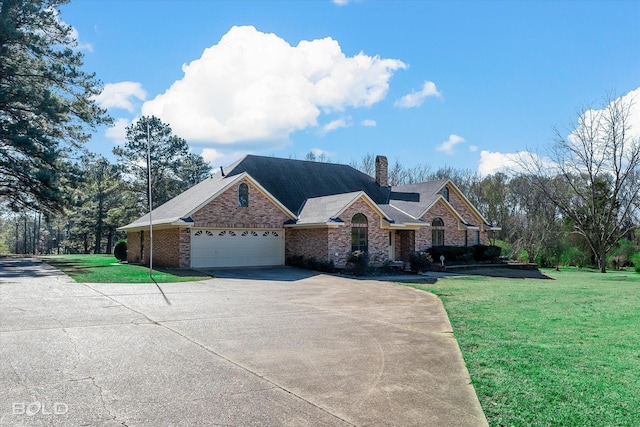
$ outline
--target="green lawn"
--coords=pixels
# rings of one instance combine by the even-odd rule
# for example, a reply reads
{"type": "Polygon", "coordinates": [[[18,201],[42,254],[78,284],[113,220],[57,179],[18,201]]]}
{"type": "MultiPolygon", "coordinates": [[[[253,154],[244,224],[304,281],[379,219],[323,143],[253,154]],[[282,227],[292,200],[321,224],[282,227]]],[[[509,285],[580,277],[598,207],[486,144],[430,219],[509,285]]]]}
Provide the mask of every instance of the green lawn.
{"type": "Polygon", "coordinates": [[[553,280],[488,278],[477,276],[439,279],[436,284],[416,286],[441,296],[448,313],[480,401],[491,426],[640,426],[640,274],[631,271],[602,273],[571,270],[559,271],[543,270],[553,280]]]}
{"type": "MultiPolygon", "coordinates": [[[[58,255],[56,256],[39,256],[41,260],[61,270],[78,282],[87,283],[153,283],[150,277],[148,267],[130,264],[121,264],[111,255],[58,255]]],[[[187,269],[153,269],[153,278],[159,283],[206,280],[212,278],[196,271],[187,269]]]]}

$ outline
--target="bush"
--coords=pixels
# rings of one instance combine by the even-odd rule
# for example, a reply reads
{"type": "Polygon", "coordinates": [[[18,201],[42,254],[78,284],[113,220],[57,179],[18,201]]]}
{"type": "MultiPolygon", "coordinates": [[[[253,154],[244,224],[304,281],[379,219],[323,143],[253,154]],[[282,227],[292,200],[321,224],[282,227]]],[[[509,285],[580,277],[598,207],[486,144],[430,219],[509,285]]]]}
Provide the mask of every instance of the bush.
{"type": "Polygon", "coordinates": [[[472,260],[474,252],[473,248],[469,246],[433,246],[427,250],[433,260],[439,261],[441,256],[445,256],[445,262],[468,262],[472,260]]]}
{"type": "Polygon", "coordinates": [[[499,246],[473,245],[473,257],[474,261],[480,262],[487,261],[493,261],[497,260],[500,256],[501,252],[501,248],[499,246]]]}
{"type": "Polygon", "coordinates": [[[301,255],[294,255],[296,256],[291,256],[286,259],[286,265],[294,267],[299,268],[324,272],[332,273],[336,271],[334,261],[317,260],[312,257],[306,259],[301,255]]]}
{"type": "Polygon", "coordinates": [[[354,251],[349,257],[347,261],[347,267],[357,276],[362,276],[366,274],[368,266],[368,253],[364,251],[354,251]]]}
{"type": "Polygon", "coordinates": [[[127,241],[123,239],[117,242],[114,248],[114,256],[121,262],[126,261],[127,259],[127,241]]]}
{"type": "Polygon", "coordinates": [[[491,245],[475,245],[471,246],[434,246],[426,250],[431,256],[432,260],[439,261],[441,256],[445,256],[445,263],[447,262],[468,263],[472,261],[480,262],[493,261],[497,261],[499,258],[502,251],[502,247],[491,245]]]}
{"type": "Polygon", "coordinates": [[[421,272],[428,271],[433,261],[429,253],[422,251],[418,251],[416,252],[411,252],[409,255],[409,260],[412,272],[417,273],[421,272]]]}
{"type": "Polygon", "coordinates": [[[640,273],[640,252],[636,252],[632,257],[632,261],[634,265],[634,268],[635,272],[640,273]]]}

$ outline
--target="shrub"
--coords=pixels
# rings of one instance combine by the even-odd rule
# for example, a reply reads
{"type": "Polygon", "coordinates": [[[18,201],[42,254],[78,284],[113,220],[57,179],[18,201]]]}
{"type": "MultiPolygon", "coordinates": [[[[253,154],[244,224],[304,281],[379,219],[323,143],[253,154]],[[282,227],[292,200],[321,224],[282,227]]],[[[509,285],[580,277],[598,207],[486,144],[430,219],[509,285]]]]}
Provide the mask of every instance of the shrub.
{"type": "Polygon", "coordinates": [[[440,256],[445,256],[445,262],[468,262],[472,260],[474,252],[472,247],[468,246],[433,246],[426,251],[431,255],[433,260],[440,260],[440,256]]]}
{"type": "Polygon", "coordinates": [[[286,261],[286,265],[298,268],[305,268],[304,266],[304,262],[303,258],[305,258],[301,255],[293,255],[295,256],[291,256],[287,257],[286,261]]]}
{"type": "Polygon", "coordinates": [[[640,252],[636,252],[632,257],[632,261],[634,265],[634,268],[635,272],[640,273],[640,252]]]}
{"type": "Polygon", "coordinates": [[[428,271],[433,261],[432,257],[427,252],[423,251],[418,251],[409,253],[409,260],[412,272],[417,273],[421,272],[428,271]]]}
{"type": "Polygon", "coordinates": [[[351,253],[347,261],[348,268],[357,276],[361,276],[366,274],[368,266],[368,253],[364,251],[359,251],[359,250],[351,253]]]}
{"type": "Polygon", "coordinates": [[[286,265],[294,267],[318,271],[327,272],[331,273],[336,271],[334,261],[318,260],[312,257],[306,259],[301,255],[291,256],[286,258],[286,265]]]}
{"type": "Polygon", "coordinates": [[[114,256],[121,262],[126,261],[127,259],[127,241],[123,239],[117,242],[114,248],[114,256]]]}
{"type": "Polygon", "coordinates": [[[480,262],[487,261],[494,261],[498,259],[501,253],[501,249],[499,246],[473,245],[473,257],[474,261],[480,262]]]}

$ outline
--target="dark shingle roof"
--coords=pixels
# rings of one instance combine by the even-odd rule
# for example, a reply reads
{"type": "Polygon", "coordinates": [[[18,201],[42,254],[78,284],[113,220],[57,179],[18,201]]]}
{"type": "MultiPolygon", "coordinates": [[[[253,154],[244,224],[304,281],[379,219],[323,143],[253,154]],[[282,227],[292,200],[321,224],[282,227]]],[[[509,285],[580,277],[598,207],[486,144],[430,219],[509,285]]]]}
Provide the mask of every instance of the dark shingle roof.
{"type": "Polygon", "coordinates": [[[387,203],[389,189],[380,187],[376,184],[375,179],[347,165],[259,156],[252,155],[247,156],[224,170],[226,176],[231,176],[246,172],[259,182],[263,187],[291,211],[297,214],[307,199],[317,197],[363,191],[377,204],[387,203]]]}
{"type": "Polygon", "coordinates": [[[439,196],[438,191],[449,181],[445,179],[414,184],[410,184],[392,187],[390,204],[412,216],[418,218],[439,196]],[[412,194],[419,194],[418,201],[406,196],[412,194]]]}

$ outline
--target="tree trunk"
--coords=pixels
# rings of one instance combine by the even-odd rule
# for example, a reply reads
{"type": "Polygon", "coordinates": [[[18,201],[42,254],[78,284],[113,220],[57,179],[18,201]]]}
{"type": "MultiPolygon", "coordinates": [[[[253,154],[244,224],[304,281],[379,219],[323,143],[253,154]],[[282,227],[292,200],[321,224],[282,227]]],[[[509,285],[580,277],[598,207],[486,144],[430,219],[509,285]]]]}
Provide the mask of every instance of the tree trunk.
{"type": "Polygon", "coordinates": [[[602,246],[599,251],[600,252],[598,257],[599,267],[601,273],[606,273],[606,252],[604,248],[604,246],[602,246]]]}

